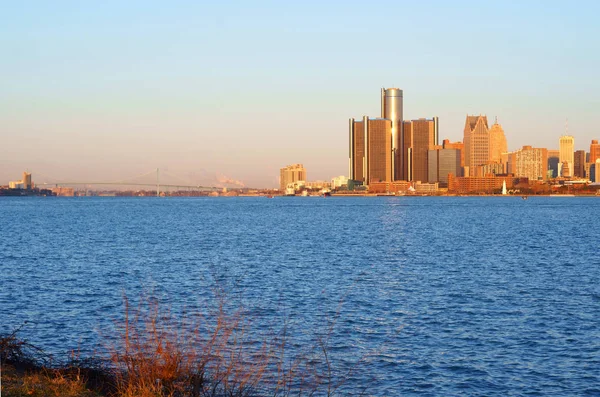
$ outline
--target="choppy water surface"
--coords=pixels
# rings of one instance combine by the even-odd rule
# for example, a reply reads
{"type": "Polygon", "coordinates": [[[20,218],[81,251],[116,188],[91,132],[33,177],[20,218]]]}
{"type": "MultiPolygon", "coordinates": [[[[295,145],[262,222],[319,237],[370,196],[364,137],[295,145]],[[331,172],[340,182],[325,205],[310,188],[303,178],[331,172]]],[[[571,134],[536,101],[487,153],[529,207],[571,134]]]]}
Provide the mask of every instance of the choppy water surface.
{"type": "Polygon", "coordinates": [[[254,198],[144,199],[126,198],[0,198],[0,332],[6,332],[28,321],[21,334],[49,351],[60,352],[79,347],[84,351],[96,349],[103,334],[123,312],[122,293],[133,297],[150,288],[174,308],[193,308],[195,303],[211,295],[216,285],[250,309],[259,324],[278,324],[287,319],[297,342],[310,343],[313,331],[324,328],[328,317],[338,319],[332,337],[334,359],[342,367],[357,357],[365,358],[362,370],[350,379],[354,388],[369,384],[369,395],[600,395],[600,198],[436,198],[298,198],[254,198]]]}

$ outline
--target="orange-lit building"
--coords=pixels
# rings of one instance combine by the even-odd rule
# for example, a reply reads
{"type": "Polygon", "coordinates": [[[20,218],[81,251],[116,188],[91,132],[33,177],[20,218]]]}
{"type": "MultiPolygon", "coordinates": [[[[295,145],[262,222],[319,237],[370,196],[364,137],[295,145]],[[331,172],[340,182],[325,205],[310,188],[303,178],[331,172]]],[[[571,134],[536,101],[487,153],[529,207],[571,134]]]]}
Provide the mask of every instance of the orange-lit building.
{"type": "Polygon", "coordinates": [[[371,119],[364,115],[362,122],[350,118],[349,135],[349,162],[350,166],[349,173],[352,180],[362,181],[366,186],[372,182],[387,181],[392,181],[392,154],[391,150],[392,128],[392,123],[390,120],[381,118],[371,119]]]}
{"type": "Polygon", "coordinates": [[[496,176],[490,175],[483,177],[456,177],[453,175],[449,175],[448,191],[451,192],[460,194],[493,193],[503,188],[502,187],[505,181],[507,189],[511,189],[518,183],[528,183],[528,178],[516,178],[511,175],[498,175],[496,176]]]}
{"type": "Polygon", "coordinates": [[[586,154],[585,150],[577,150],[574,154],[574,176],[577,177],[581,178],[585,177],[586,154]]]}
{"type": "Polygon", "coordinates": [[[471,176],[475,175],[476,166],[486,164],[489,162],[490,152],[490,138],[487,117],[482,115],[476,116],[468,116],[467,114],[464,131],[464,139],[463,139],[465,154],[465,175],[471,176]]]}
{"type": "Polygon", "coordinates": [[[293,164],[280,169],[280,190],[284,191],[287,188],[288,184],[295,183],[301,181],[306,181],[307,177],[306,175],[306,171],[302,164],[293,164]]]}
{"type": "Polygon", "coordinates": [[[404,192],[408,191],[411,185],[409,181],[395,181],[391,182],[372,182],[369,186],[369,193],[380,194],[384,194],[404,192]]]}
{"type": "Polygon", "coordinates": [[[423,118],[409,121],[404,121],[403,125],[404,137],[404,167],[403,180],[428,182],[428,154],[429,150],[433,150],[438,143],[438,117],[430,119],[423,118]]]}
{"type": "Polygon", "coordinates": [[[588,162],[594,164],[598,158],[599,160],[600,158],[600,145],[597,140],[592,140],[590,146],[590,156],[588,162]]]}
{"type": "Polygon", "coordinates": [[[501,126],[496,119],[489,131],[489,149],[490,147],[489,161],[495,163],[502,163],[502,154],[508,152],[507,143],[504,131],[501,126]]]}
{"type": "Polygon", "coordinates": [[[450,142],[448,139],[444,139],[446,140],[443,140],[443,146],[442,144],[443,149],[456,149],[460,150],[460,166],[463,167],[465,166],[464,144],[463,142],[450,142]]]}
{"type": "Polygon", "coordinates": [[[517,177],[525,177],[531,180],[548,180],[548,150],[544,148],[534,148],[530,146],[523,146],[522,149],[513,152],[514,166],[509,170],[517,177]]]}

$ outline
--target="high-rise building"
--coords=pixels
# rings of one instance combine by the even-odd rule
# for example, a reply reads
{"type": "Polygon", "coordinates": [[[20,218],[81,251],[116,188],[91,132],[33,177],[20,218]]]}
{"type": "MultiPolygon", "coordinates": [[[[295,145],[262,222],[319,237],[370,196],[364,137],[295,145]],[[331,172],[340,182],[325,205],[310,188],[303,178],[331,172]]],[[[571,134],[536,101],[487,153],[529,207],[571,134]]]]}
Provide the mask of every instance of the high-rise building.
{"type": "Polygon", "coordinates": [[[401,180],[403,172],[402,167],[405,154],[402,149],[404,139],[402,127],[403,121],[403,91],[398,88],[381,88],[381,118],[391,120],[391,136],[392,176],[393,180],[401,180]]]}
{"type": "Polygon", "coordinates": [[[403,122],[404,140],[403,145],[405,158],[404,159],[402,180],[427,182],[428,178],[428,162],[427,158],[429,150],[433,150],[438,143],[439,126],[438,125],[438,117],[430,119],[424,118],[403,122]]]}
{"type": "Polygon", "coordinates": [[[456,149],[460,150],[460,156],[461,160],[460,164],[463,168],[465,164],[464,147],[464,143],[462,142],[451,142],[447,139],[443,140],[443,149],[456,149]]]}
{"type": "Polygon", "coordinates": [[[569,171],[568,173],[561,172],[561,175],[569,177],[573,176],[574,162],[574,137],[572,136],[565,135],[560,137],[559,144],[559,165],[567,163],[569,171]]]}
{"type": "Polygon", "coordinates": [[[586,160],[591,163],[595,163],[598,158],[599,160],[600,156],[600,145],[597,140],[592,140],[590,145],[589,160],[586,160]]]}
{"type": "Polygon", "coordinates": [[[579,150],[574,152],[574,176],[577,177],[581,178],[585,177],[585,172],[586,154],[585,150],[579,150]]]}
{"type": "Polygon", "coordinates": [[[350,141],[349,156],[350,170],[349,168],[350,179],[361,181],[367,186],[371,181],[380,182],[388,182],[392,180],[392,148],[390,143],[392,135],[392,124],[391,120],[383,119],[370,119],[365,115],[362,121],[349,120],[349,135],[350,141]]]}
{"type": "Polygon", "coordinates": [[[482,115],[476,116],[471,116],[467,115],[464,130],[464,139],[463,139],[465,154],[465,175],[475,176],[475,166],[488,163],[490,151],[489,136],[489,131],[487,117],[482,115]]]}
{"type": "Polygon", "coordinates": [[[462,168],[460,162],[461,153],[459,149],[447,149],[439,149],[429,150],[428,155],[428,182],[431,183],[438,182],[440,187],[448,187],[448,175],[452,174],[457,177],[462,177],[462,168]]]}
{"type": "Polygon", "coordinates": [[[496,117],[495,123],[492,126],[489,131],[489,140],[490,150],[489,161],[495,163],[502,163],[502,154],[508,152],[507,145],[507,141],[502,126],[498,122],[496,117]]]}
{"type": "Polygon", "coordinates": [[[534,148],[530,146],[523,146],[523,148],[514,152],[514,159],[515,163],[513,172],[515,177],[527,177],[528,179],[533,181],[538,180],[547,180],[548,160],[548,150],[544,148],[534,148]]]}
{"type": "Polygon", "coordinates": [[[33,188],[32,183],[31,173],[25,172],[23,172],[23,177],[22,181],[25,187],[25,189],[31,189],[33,188]]]}
{"type": "Polygon", "coordinates": [[[306,171],[302,164],[293,164],[280,169],[280,190],[284,192],[288,185],[300,181],[306,181],[306,171]]]}
{"type": "Polygon", "coordinates": [[[548,150],[548,170],[553,172],[552,173],[552,178],[555,178],[559,176],[560,151],[558,150],[548,150]]]}

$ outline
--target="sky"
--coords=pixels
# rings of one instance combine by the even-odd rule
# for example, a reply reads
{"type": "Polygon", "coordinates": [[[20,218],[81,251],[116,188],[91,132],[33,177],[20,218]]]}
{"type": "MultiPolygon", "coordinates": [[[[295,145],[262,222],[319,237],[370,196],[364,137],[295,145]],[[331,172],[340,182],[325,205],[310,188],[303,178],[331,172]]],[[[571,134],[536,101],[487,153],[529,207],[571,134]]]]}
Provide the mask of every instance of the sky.
{"type": "Polygon", "coordinates": [[[380,87],[397,87],[404,90],[404,119],[439,116],[440,139],[461,140],[466,114],[486,114],[491,123],[496,115],[505,132],[510,151],[525,145],[558,149],[558,138],[565,133],[566,120],[577,149],[589,150],[590,139],[600,139],[596,118],[600,110],[600,2],[592,1],[362,1],[243,2],[173,1],[54,1],[2,2],[0,8],[0,184],[19,179],[24,170],[32,171],[34,182],[125,180],[158,168],[191,184],[208,184],[229,179],[254,187],[277,187],[280,167],[303,162],[310,180],[325,180],[348,173],[348,118],[380,115],[380,87]]]}

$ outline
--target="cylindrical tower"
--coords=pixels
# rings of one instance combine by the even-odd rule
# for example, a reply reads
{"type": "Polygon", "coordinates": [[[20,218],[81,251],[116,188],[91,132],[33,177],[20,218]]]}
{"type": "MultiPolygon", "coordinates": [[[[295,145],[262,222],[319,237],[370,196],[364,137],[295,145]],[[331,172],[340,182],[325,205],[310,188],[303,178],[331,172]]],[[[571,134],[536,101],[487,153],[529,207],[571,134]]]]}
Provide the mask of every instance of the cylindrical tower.
{"type": "Polygon", "coordinates": [[[396,88],[382,88],[381,98],[382,106],[382,117],[391,120],[392,124],[392,152],[392,160],[393,180],[398,180],[402,179],[402,165],[404,162],[404,154],[402,149],[404,140],[402,124],[403,120],[403,90],[396,88]]]}

